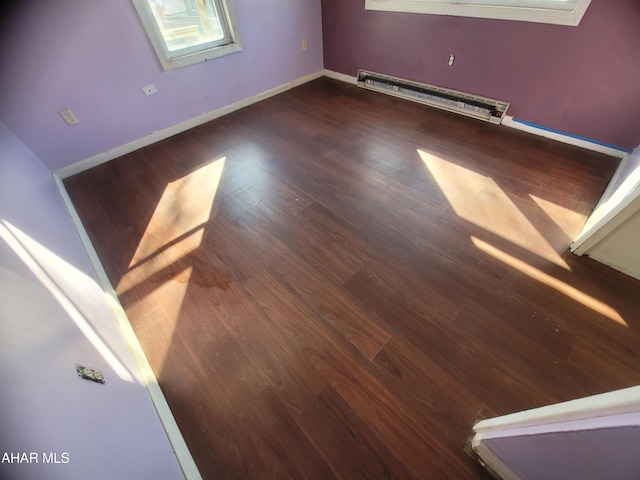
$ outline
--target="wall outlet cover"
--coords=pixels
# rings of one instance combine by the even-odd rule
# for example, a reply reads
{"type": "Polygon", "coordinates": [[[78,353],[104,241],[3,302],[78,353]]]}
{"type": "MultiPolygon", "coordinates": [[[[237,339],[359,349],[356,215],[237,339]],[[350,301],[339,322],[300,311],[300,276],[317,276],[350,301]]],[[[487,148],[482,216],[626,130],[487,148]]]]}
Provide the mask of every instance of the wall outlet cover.
{"type": "Polygon", "coordinates": [[[76,363],[76,371],[78,375],[83,379],[91,381],[98,383],[104,384],[106,381],[102,373],[98,370],[80,365],[76,363]]]}

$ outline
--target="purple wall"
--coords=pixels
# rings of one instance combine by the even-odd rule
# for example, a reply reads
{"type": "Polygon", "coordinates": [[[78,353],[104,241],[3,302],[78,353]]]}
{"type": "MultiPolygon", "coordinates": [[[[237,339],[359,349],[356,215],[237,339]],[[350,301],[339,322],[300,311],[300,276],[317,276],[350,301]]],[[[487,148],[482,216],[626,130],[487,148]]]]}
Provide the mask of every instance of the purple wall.
{"type": "Polygon", "coordinates": [[[101,480],[150,478],[168,480],[183,478],[179,465],[123,336],[49,170],[0,122],[0,388],[0,454],[35,454],[37,462],[0,462],[0,478],[15,480],[53,480],[84,479],[101,480]],[[106,384],[100,385],[79,379],[75,371],[75,362],[99,369],[105,374],[106,384]],[[108,348],[100,351],[79,326],[84,323],[96,332],[108,348]],[[56,453],[59,464],[44,463],[43,453],[56,453]],[[108,362],[109,355],[107,351],[121,363],[108,362]],[[67,454],[68,463],[63,462],[63,453],[67,454]]]}
{"type": "Polygon", "coordinates": [[[130,0],[42,0],[16,3],[25,5],[2,12],[0,35],[0,120],[52,170],[75,163],[205,113],[322,69],[321,13],[319,0],[234,0],[245,51],[164,73],[130,0]],[[78,126],[68,127],[57,113],[64,108],[70,108],[81,122],[78,126]],[[156,85],[159,93],[145,98],[140,88],[151,83],[156,85]],[[302,53],[301,41],[305,37],[310,49],[302,53]]]}
{"type": "Polygon", "coordinates": [[[640,4],[637,0],[593,0],[579,27],[559,26],[521,22],[371,11],[364,11],[364,0],[322,0],[325,68],[353,76],[362,68],[513,102],[508,115],[551,128],[629,149],[640,144],[640,4]],[[447,62],[450,52],[456,56],[453,68],[448,67],[447,62]]]}
{"type": "Polygon", "coordinates": [[[521,436],[486,440],[487,446],[496,454],[501,457],[522,480],[562,480],[571,479],[594,480],[600,479],[615,480],[628,480],[640,478],[640,425],[622,427],[521,436]]]}

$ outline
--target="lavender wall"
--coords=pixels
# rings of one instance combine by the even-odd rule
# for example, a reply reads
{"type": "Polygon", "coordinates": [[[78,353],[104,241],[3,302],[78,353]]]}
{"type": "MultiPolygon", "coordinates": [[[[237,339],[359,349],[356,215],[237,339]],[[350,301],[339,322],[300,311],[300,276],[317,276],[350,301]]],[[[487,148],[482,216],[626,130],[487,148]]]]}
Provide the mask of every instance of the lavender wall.
{"type": "Polygon", "coordinates": [[[640,142],[640,3],[636,0],[593,0],[580,25],[576,27],[457,17],[365,11],[364,0],[322,0],[325,68],[353,76],[362,68],[505,100],[512,102],[508,115],[550,128],[632,150],[640,142]],[[450,52],[456,56],[453,68],[448,67],[447,62],[450,52]]]}
{"type": "Polygon", "coordinates": [[[640,425],[613,428],[532,435],[487,440],[486,444],[492,451],[506,461],[510,468],[523,480],[563,480],[570,479],[593,480],[605,479],[610,480],[628,480],[640,478],[640,425]]]}
{"type": "Polygon", "coordinates": [[[228,56],[168,72],[163,71],[141,25],[131,0],[41,0],[28,2],[10,2],[24,5],[3,11],[0,39],[0,120],[52,170],[75,163],[205,113],[322,69],[321,13],[319,0],[234,0],[245,51],[228,56]],[[69,107],[80,120],[80,125],[68,127],[56,112],[69,107]],[[140,88],[151,83],[156,85],[159,93],[145,98],[140,88]],[[301,41],[305,37],[310,49],[302,53],[301,41]]]}
{"type": "Polygon", "coordinates": [[[0,122],[0,478],[18,480],[94,479],[99,480],[154,478],[172,480],[183,478],[178,463],[146,389],[141,382],[134,361],[117,325],[116,321],[48,169],[0,122]],[[106,383],[101,385],[80,379],[75,372],[75,362],[99,369],[105,374],[106,383]],[[80,328],[84,322],[96,332],[107,349],[99,351],[80,328]],[[30,462],[2,461],[5,454],[26,454],[30,462]],[[44,455],[56,454],[57,464],[43,463],[44,455]],[[110,354],[118,361],[108,361],[110,354]]]}

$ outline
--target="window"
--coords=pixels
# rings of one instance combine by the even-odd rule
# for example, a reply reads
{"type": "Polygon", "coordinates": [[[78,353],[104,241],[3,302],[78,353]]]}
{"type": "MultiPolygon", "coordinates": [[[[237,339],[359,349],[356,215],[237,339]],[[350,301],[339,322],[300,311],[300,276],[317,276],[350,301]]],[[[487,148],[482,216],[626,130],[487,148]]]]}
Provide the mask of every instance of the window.
{"type": "Polygon", "coordinates": [[[168,70],[200,62],[242,50],[238,34],[237,23],[233,9],[232,0],[133,0],[144,27],[164,69],[168,70]]]}
{"type": "Polygon", "coordinates": [[[376,10],[447,15],[514,20],[577,26],[592,0],[365,0],[365,8],[369,10],[376,10]]]}

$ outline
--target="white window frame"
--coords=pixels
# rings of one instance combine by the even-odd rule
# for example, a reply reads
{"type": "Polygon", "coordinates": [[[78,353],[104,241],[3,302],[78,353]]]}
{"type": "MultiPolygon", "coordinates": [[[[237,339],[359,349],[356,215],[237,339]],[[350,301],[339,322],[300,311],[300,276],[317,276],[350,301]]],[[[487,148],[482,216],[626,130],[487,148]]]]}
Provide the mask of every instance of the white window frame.
{"type": "Polygon", "coordinates": [[[513,2],[482,0],[423,0],[365,0],[365,10],[372,10],[458,16],[510,20],[577,26],[592,0],[577,0],[576,6],[570,10],[552,7],[553,1],[543,0],[513,0],[513,2]],[[504,5],[510,2],[514,5],[504,5]]]}
{"type": "Polygon", "coordinates": [[[217,42],[216,44],[208,43],[176,51],[169,51],[147,0],[132,0],[143,26],[160,61],[165,71],[209,60],[226,55],[241,51],[242,47],[239,34],[239,29],[232,0],[213,0],[221,18],[225,23],[223,27],[227,34],[224,43],[217,42]]]}

